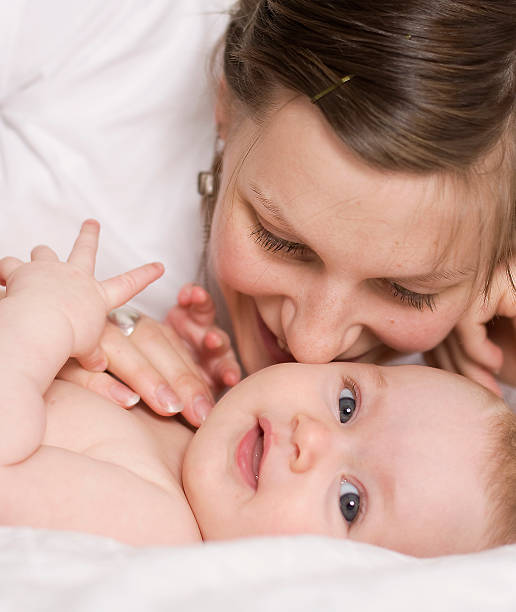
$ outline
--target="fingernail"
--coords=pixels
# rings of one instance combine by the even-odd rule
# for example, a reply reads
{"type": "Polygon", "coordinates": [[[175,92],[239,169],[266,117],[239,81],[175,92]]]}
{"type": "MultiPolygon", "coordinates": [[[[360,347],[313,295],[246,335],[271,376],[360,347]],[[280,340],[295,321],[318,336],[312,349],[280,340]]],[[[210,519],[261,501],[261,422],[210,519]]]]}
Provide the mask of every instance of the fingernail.
{"type": "Polygon", "coordinates": [[[207,338],[207,342],[209,346],[209,348],[214,349],[220,348],[223,344],[223,340],[217,333],[213,332],[208,334],[207,338]]]}
{"type": "Polygon", "coordinates": [[[156,397],[161,408],[165,411],[170,414],[175,414],[183,410],[183,406],[175,392],[167,385],[163,384],[157,388],[156,393],[156,397]]]}
{"type": "Polygon", "coordinates": [[[228,386],[232,386],[236,385],[239,379],[237,374],[233,371],[229,370],[223,374],[223,380],[224,384],[228,386]]]}
{"type": "Polygon", "coordinates": [[[135,405],[140,401],[140,396],[122,384],[115,383],[110,386],[110,396],[114,399],[116,403],[120,404],[127,408],[133,407],[135,405]]]}
{"type": "Polygon", "coordinates": [[[195,293],[195,298],[198,303],[203,303],[206,301],[207,295],[205,291],[202,287],[196,286],[192,289],[195,293]]]}
{"type": "Polygon", "coordinates": [[[204,396],[196,396],[193,401],[193,409],[194,413],[198,418],[201,424],[205,421],[213,406],[213,404],[204,396]]]}

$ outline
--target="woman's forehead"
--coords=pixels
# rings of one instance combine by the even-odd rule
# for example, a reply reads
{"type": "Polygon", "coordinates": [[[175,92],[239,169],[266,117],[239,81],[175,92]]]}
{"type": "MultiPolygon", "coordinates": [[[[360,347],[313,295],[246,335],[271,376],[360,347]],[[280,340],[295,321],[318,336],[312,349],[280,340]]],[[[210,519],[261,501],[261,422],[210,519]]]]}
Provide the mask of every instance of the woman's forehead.
{"type": "Polygon", "coordinates": [[[442,173],[426,175],[378,170],[368,165],[350,151],[333,131],[318,109],[301,96],[290,98],[263,121],[255,122],[249,117],[241,123],[232,142],[234,168],[233,179],[241,196],[266,212],[265,220],[275,220],[274,229],[288,228],[288,239],[305,243],[317,252],[322,241],[325,249],[339,256],[346,256],[345,241],[358,241],[364,251],[375,249],[377,256],[384,260],[403,258],[402,273],[430,274],[437,266],[473,274],[478,267],[478,249],[474,248],[474,236],[478,234],[478,220],[470,212],[472,208],[466,184],[442,173]]]}

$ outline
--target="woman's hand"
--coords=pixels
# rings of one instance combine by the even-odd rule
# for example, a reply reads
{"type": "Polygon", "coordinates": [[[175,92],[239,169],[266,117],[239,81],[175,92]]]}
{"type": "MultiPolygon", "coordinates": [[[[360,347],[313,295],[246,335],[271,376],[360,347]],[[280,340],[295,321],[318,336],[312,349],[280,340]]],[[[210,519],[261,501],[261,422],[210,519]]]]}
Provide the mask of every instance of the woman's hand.
{"type": "Polygon", "coordinates": [[[496,272],[487,300],[481,294],[470,306],[465,314],[445,340],[431,351],[424,355],[430,365],[457,372],[485,386],[496,394],[501,395],[498,379],[511,384],[516,384],[516,372],[514,368],[516,361],[516,293],[504,269],[500,269],[496,272]]]}
{"type": "Polygon", "coordinates": [[[198,285],[188,284],[181,289],[178,295],[178,304],[168,312],[166,320],[182,338],[191,352],[192,357],[200,366],[216,396],[220,394],[226,387],[234,386],[241,378],[241,370],[227,333],[215,325],[215,317],[216,313],[213,301],[207,291],[198,285]]]}
{"type": "Polygon", "coordinates": [[[214,398],[223,388],[237,383],[240,378],[240,370],[226,333],[214,326],[215,310],[211,298],[202,288],[188,285],[179,293],[179,305],[172,309],[167,318],[170,324],[161,324],[143,315],[139,319],[132,334],[125,337],[116,325],[108,321],[101,342],[101,347],[108,360],[107,372],[99,373],[86,370],[73,360],[67,363],[58,376],[92,390],[127,408],[136,404],[140,398],[157,414],[169,416],[180,411],[192,425],[199,427],[213,406],[214,398]]]}

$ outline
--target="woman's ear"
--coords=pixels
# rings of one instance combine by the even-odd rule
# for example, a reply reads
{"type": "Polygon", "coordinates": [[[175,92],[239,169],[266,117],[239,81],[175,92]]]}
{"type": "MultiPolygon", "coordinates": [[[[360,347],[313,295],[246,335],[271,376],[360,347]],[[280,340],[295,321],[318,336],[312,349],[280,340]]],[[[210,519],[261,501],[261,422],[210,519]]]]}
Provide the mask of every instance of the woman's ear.
{"type": "Polygon", "coordinates": [[[230,113],[231,103],[230,105],[228,86],[224,77],[222,77],[219,82],[216,101],[215,112],[215,116],[217,128],[217,136],[223,140],[226,140],[229,132],[230,113]]]}

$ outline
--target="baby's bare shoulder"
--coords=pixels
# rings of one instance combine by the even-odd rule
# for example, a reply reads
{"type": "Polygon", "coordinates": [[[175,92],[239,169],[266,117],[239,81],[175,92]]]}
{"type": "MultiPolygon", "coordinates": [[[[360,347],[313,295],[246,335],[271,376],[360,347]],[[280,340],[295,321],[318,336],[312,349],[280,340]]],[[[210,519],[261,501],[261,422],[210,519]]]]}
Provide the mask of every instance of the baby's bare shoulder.
{"type": "Polygon", "coordinates": [[[157,436],[141,415],[142,411],[126,411],[91,392],[66,381],[56,381],[45,395],[48,417],[46,434],[41,448],[28,459],[15,466],[0,468],[0,486],[4,500],[0,514],[0,523],[5,524],[76,530],[110,536],[135,545],[185,544],[201,540],[199,531],[181,486],[180,469],[185,448],[192,434],[178,423],[163,423],[163,435],[157,436]],[[163,453],[163,443],[168,445],[168,454],[163,453]]]}

